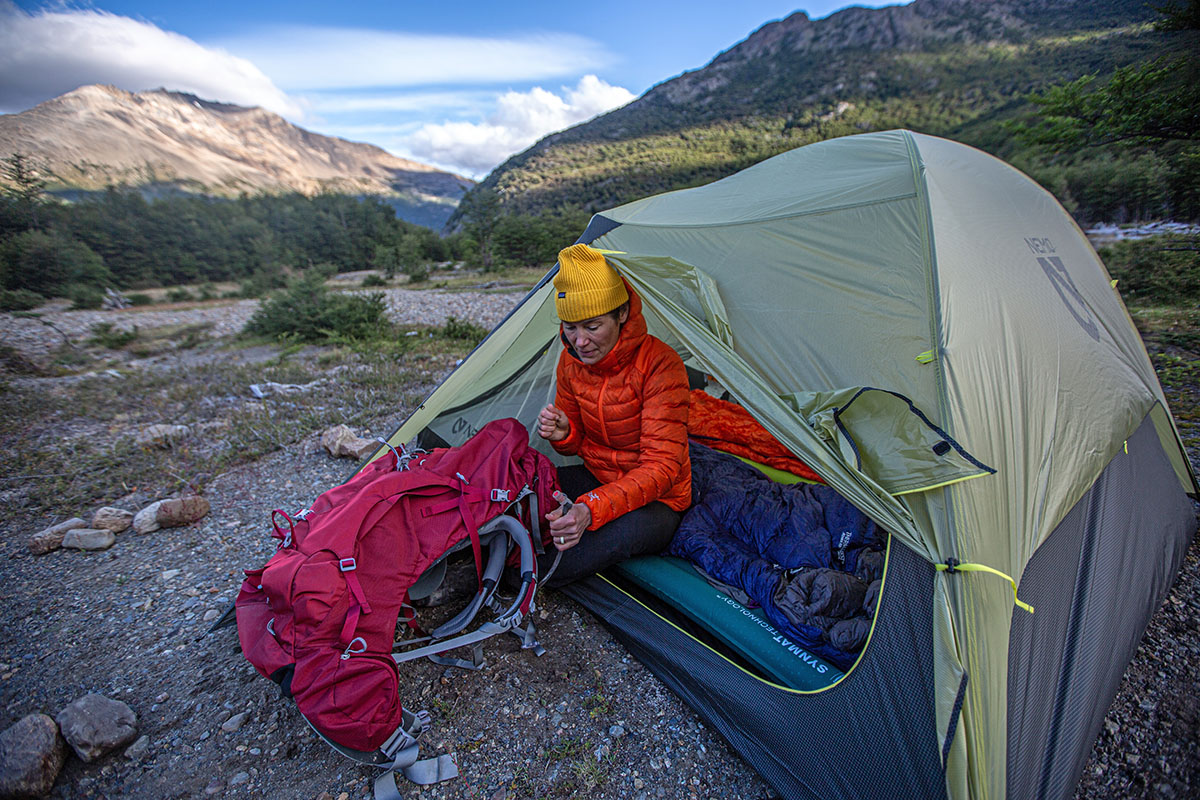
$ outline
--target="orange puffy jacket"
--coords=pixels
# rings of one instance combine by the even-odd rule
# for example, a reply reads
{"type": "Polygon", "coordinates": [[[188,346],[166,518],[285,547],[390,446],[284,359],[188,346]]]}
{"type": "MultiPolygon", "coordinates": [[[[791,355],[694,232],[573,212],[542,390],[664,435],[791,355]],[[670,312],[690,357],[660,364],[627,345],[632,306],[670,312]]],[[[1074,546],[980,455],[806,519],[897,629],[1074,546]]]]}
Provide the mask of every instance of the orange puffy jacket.
{"type": "Polygon", "coordinates": [[[587,468],[603,485],[576,500],[587,505],[592,514],[591,531],[624,514],[658,499],[677,512],[685,510],[691,503],[691,473],[687,447],[688,385],[686,370],[679,355],[660,340],[648,334],[639,297],[626,282],[630,298],[630,313],[612,350],[596,364],[586,366],[576,356],[560,329],[564,348],[557,365],[556,404],[571,421],[568,437],[551,445],[563,455],[579,455],[587,468]]]}

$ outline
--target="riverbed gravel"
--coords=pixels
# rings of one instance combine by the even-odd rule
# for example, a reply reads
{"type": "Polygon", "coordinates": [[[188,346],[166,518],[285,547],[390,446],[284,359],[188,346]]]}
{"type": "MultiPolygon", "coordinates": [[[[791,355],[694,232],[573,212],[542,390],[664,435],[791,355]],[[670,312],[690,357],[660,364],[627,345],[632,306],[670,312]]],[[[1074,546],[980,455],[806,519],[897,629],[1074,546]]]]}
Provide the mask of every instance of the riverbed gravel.
{"type": "MultiPolygon", "coordinates": [[[[261,565],[275,549],[267,520],[272,507],[303,508],[319,493],[346,478],[353,464],[327,456],[314,433],[301,442],[215,477],[204,489],[212,511],[194,525],[146,534],[120,533],[114,548],[94,553],[59,551],[35,558],[25,548],[31,535],[59,518],[14,518],[0,510],[0,698],[3,727],[35,711],[52,715],[83,694],[95,691],[128,703],[139,716],[139,747],[86,764],[70,756],[51,796],[59,798],[252,798],[334,800],[369,797],[375,773],[331,751],[313,735],[295,709],[241,657],[233,628],[205,633],[233,600],[245,569],[261,565]]],[[[546,654],[538,658],[511,636],[488,644],[486,666],[472,673],[420,661],[404,666],[401,698],[408,706],[429,709],[434,725],[422,748],[426,754],[455,753],[462,778],[424,789],[401,783],[405,798],[591,797],[596,798],[771,798],[775,793],[703,721],[631,656],[597,621],[561,593],[543,592],[535,618],[546,654]]],[[[1194,542],[1169,597],[1153,620],[1115,698],[1077,790],[1076,798],[1188,798],[1200,790],[1200,548],[1194,542]]],[[[228,336],[253,312],[253,300],[190,309],[128,312],[49,312],[44,317],[68,337],[85,338],[96,321],[135,320],[141,325],[212,323],[211,336],[228,336]]],[[[438,325],[450,314],[489,325],[499,320],[520,295],[416,292],[411,296],[391,290],[398,319],[438,325]]],[[[45,358],[54,346],[37,344],[54,330],[39,320],[0,315],[0,337],[33,359],[45,358]]],[[[134,511],[152,498],[135,488],[113,504],[134,511]]]]}

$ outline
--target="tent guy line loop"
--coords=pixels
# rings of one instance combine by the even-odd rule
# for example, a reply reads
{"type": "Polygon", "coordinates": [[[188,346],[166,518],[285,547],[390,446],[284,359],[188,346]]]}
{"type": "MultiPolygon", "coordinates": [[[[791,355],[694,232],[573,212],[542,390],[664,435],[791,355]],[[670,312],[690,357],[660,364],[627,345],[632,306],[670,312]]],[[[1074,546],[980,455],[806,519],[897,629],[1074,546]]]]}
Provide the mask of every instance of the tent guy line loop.
{"type": "Polygon", "coordinates": [[[1033,615],[1035,607],[1020,600],[1018,596],[1017,584],[1012,577],[996,569],[986,565],[974,563],[964,563],[950,557],[945,563],[938,563],[934,565],[937,571],[952,574],[959,572],[982,572],[992,574],[1005,579],[1011,584],[1013,590],[1014,604],[1033,615]]]}

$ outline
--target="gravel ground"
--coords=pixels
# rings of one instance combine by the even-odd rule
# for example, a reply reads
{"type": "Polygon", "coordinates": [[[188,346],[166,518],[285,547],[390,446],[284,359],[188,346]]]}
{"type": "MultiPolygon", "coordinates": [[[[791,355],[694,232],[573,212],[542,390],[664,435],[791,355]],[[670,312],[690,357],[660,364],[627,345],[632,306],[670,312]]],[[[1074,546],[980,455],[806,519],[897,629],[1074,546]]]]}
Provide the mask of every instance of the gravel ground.
{"type": "MultiPolygon", "coordinates": [[[[327,800],[369,797],[374,772],[336,754],[310,732],[296,710],[242,658],[231,628],[203,637],[209,618],[233,601],[244,568],[260,566],[275,548],[266,523],[271,507],[298,508],[345,477],[354,465],[327,457],[314,437],[214,479],[205,490],[212,512],[193,526],[147,534],[121,533],[114,548],[101,553],[58,552],[35,558],[25,548],[30,535],[58,519],[12,519],[0,509],[0,599],[6,610],[0,632],[0,701],[5,709],[4,726],[34,711],[53,714],[84,693],[97,692],[125,701],[136,711],[149,746],[133,759],[117,752],[88,765],[70,756],[51,796],[162,798],[249,797],[327,800]]],[[[423,789],[401,783],[401,793],[408,798],[612,797],[617,798],[769,798],[774,793],[708,726],[614,641],[600,624],[559,593],[542,594],[536,622],[547,653],[539,659],[512,638],[487,643],[488,663],[479,673],[449,670],[424,661],[404,666],[401,700],[431,712],[434,723],[423,753],[456,752],[462,779],[423,789]]],[[[1169,598],[1155,616],[1110,710],[1077,792],[1077,798],[1194,797],[1200,789],[1200,545],[1194,543],[1169,598]]],[[[516,296],[420,292],[415,299],[393,289],[398,307],[428,315],[417,321],[438,324],[449,314],[494,324],[516,296]]],[[[35,354],[45,325],[0,314],[0,337],[35,354]]],[[[196,321],[215,321],[214,333],[249,316],[253,306],[239,303],[195,309],[196,321]]],[[[97,319],[134,318],[134,313],[70,312],[54,314],[55,325],[84,337],[97,319]]],[[[114,504],[134,511],[152,499],[135,491],[114,504]]],[[[162,324],[137,315],[138,325],[162,324]]]]}

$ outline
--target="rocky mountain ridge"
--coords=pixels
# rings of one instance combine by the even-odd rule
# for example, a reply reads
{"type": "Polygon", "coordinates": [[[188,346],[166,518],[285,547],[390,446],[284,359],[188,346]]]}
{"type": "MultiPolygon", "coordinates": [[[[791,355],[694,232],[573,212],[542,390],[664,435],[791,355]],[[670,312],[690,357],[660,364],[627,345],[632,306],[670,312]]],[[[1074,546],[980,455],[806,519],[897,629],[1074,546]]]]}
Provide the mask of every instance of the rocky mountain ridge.
{"type": "Polygon", "coordinates": [[[1051,84],[1093,73],[1104,74],[1175,41],[1150,29],[1156,11],[1139,0],[916,0],[906,5],[874,9],[851,7],[814,21],[801,11],[763,26],[698,69],[660,83],[624,107],[544,139],[500,165],[480,185],[498,191],[507,210],[528,212],[570,204],[594,211],[654,193],[702,184],[794,147],[838,135],[900,127],[958,139],[1007,158],[1000,122],[1029,107],[1027,95],[1051,84]]]}
{"type": "Polygon", "coordinates": [[[203,100],[193,95],[163,89],[134,93],[108,86],[84,86],[18,114],[0,115],[0,157],[18,152],[47,167],[52,176],[47,187],[57,193],[100,191],[111,185],[135,187],[149,193],[178,191],[230,197],[244,193],[335,193],[384,196],[404,219],[438,228],[473,182],[468,179],[392,155],[376,146],[313,133],[263,109],[203,100]]]}

